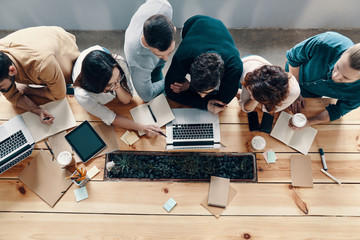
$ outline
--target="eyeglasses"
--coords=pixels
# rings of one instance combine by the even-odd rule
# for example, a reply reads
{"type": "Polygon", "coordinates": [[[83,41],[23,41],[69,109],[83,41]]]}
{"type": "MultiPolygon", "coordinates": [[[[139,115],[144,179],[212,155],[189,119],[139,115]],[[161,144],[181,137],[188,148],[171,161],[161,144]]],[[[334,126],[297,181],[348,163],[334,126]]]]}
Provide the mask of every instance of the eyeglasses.
{"type": "Polygon", "coordinates": [[[110,92],[114,90],[117,84],[121,82],[125,77],[125,76],[124,72],[120,70],[119,77],[118,75],[117,81],[109,85],[108,86],[108,90],[107,88],[106,92],[110,92]]]}

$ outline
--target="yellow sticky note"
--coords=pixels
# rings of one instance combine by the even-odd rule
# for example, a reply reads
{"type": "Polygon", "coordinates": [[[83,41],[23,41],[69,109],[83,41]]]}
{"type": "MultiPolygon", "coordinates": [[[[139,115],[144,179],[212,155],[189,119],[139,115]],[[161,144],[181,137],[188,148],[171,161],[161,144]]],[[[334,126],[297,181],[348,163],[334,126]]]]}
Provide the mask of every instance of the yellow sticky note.
{"type": "Polygon", "coordinates": [[[139,140],[139,137],[135,134],[137,133],[131,132],[125,136],[126,141],[130,144],[128,145],[132,145],[139,140]]]}
{"type": "Polygon", "coordinates": [[[86,173],[89,178],[91,179],[97,174],[100,172],[98,168],[95,166],[94,166],[86,173]]]}
{"type": "Polygon", "coordinates": [[[127,131],[121,136],[123,137],[119,138],[127,145],[130,145],[126,138],[126,136],[131,132],[127,131]]]}

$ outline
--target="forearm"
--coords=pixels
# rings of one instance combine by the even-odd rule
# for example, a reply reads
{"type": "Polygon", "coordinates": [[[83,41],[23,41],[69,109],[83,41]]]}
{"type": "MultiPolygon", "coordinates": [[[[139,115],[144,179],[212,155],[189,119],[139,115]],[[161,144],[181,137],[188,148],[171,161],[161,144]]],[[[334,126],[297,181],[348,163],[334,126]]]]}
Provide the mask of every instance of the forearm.
{"type": "Polygon", "coordinates": [[[16,106],[25,110],[28,111],[32,112],[38,115],[40,115],[41,111],[41,108],[37,105],[29,98],[25,95],[21,95],[18,99],[16,106]]]}
{"type": "Polygon", "coordinates": [[[244,103],[244,111],[249,112],[253,111],[257,106],[259,104],[256,100],[252,99],[249,99],[248,101],[244,103]]]}
{"type": "Polygon", "coordinates": [[[134,121],[120,115],[116,115],[116,116],[113,122],[111,123],[114,125],[125,129],[129,129],[133,130],[142,131],[143,129],[143,125],[135,122],[134,121]]]}
{"type": "Polygon", "coordinates": [[[326,110],[322,111],[324,112],[319,113],[319,114],[309,118],[308,121],[308,125],[311,126],[326,122],[329,122],[330,121],[330,117],[328,111],[326,110]]]}

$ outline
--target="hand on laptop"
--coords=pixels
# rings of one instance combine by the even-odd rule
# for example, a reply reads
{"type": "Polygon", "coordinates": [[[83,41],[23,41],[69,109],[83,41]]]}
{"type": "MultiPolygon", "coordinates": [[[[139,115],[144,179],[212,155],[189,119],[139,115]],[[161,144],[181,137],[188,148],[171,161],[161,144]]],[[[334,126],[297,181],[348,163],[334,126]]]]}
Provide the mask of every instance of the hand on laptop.
{"type": "Polygon", "coordinates": [[[40,115],[40,119],[41,123],[46,124],[52,124],[54,119],[56,118],[54,117],[53,116],[53,115],[48,112],[46,111],[48,110],[42,109],[41,108],[40,115]]]}
{"type": "Polygon", "coordinates": [[[190,85],[190,83],[186,78],[183,83],[175,82],[173,83],[175,84],[171,84],[170,87],[173,91],[173,92],[178,93],[180,93],[189,89],[190,85]]]}
{"type": "Polygon", "coordinates": [[[218,113],[226,108],[226,104],[219,100],[213,99],[211,100],[209,100],[208,103],[207,107],[208,111],[215,113],[218,113]]]}
{"type": "Polygon", "coordinates": [[[155,125],[143,125],[143,129],[141,129],[141,131],[145,132],[146,135],[150,137],[153,137],[159,134],[160,134],[161,130],[161,128],[155,125]]]}

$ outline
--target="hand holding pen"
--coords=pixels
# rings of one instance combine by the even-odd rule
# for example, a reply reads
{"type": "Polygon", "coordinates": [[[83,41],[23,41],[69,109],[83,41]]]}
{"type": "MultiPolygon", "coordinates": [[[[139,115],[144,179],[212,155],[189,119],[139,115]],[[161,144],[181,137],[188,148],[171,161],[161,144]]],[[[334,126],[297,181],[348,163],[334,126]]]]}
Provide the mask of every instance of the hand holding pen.
{"type": "Polygon", "coordinates": [[[40,121],[44,124],[52,124],[54,119],[56,118],[46,110],[44,109],[42,109],[40,113],[40,121]]]}

